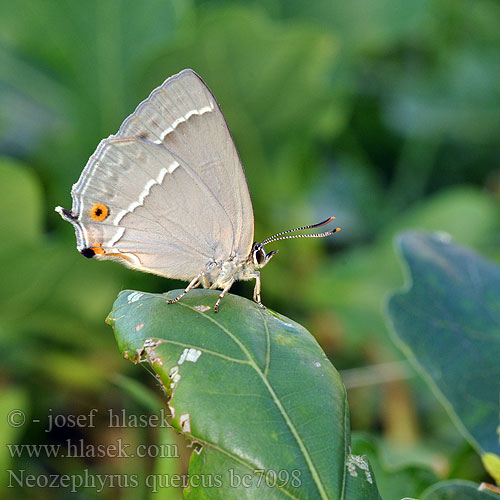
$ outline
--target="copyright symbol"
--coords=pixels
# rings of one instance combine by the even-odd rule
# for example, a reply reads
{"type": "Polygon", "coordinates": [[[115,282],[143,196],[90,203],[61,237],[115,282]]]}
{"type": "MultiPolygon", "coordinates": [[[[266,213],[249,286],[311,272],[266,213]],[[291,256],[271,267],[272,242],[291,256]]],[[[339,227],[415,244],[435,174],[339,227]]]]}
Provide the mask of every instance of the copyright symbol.
{"type": "Polygon", "coordinates": [[[8,413],[7,418],[7,423],[12,427],[20,427],[25,424],[26,418],[25,413],[21,410],[17,409],[13,409],[8,413]]]}

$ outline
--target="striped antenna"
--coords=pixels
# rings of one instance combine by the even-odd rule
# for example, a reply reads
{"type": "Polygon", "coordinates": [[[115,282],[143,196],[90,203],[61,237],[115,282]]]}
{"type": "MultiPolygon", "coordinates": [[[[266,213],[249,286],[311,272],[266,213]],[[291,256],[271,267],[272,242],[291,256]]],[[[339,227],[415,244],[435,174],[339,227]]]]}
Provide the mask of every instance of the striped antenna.
{"type": "Polygon", "coordinates": [[[269,237],[262,241],[261,246],[277,241],[286,239],[305,238],[316,238],[325,237],[340,231],[340,228],[325,232],[316,234],[304,235],[297,235],[281,236],[290,233],[310,229],[312,229],[323,226],[331,222],[336,217],[331,217],[319,223],[305,226],[281,232],[269,237]]]}

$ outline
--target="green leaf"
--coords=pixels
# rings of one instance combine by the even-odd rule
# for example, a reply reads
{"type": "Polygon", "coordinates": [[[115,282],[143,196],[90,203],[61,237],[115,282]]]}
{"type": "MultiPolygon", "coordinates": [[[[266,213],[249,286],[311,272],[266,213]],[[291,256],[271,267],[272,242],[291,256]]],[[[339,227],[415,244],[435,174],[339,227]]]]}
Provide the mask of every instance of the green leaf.
{"type": "MultiPolygon", "coordinates": [[[[347,471],[345,459],[349,436],[345,390],[338,374],[312,336],[300,325],[269,310],[263,310],[247,299],[231,295],[225,297],[218,315],[212,309],[218,295],[217,291],[195,290],[176,304],[168,305],[164,295],[125,291],[120,294],[108,319],[114,329],[117,342],[124,356],[136,363],[144,361],[150,362],[169,398],[173,425],[196,443],[198,454],[192,454],[190,476],[201,474],[215,482],[218,476],[221,484],[215,487],[199,487],[193,483],[185,493],[188,498],[288,498],[335,499],[346,498],[344,488],[347,471]]],[[[175,297],[180,291],[171,291],[166,296],[175,297]]]]}
{"type": "Polygon", "coordinates": [[[373,470],[368,461],[366,456],[360,455],[348,454],[346,461],[346,466],[348,473],[346,483],[346,493],[344,498],[347,500],[356,500],[360,499],[371,500],[381,500],[375,481],[373,470]]]}
{"type": "MultiPolygon", "coordinates": [[[[497,484],[500,485],[500,457],[493,453],[486,453],[481,456],[484,467],[487,471],[494,479],[497,484]]],[[[500,425],[497,431],[500,435],[500,425]]]]}
{"type": "Polygon", "coordinates": [[[357,433],[353,433],[352,440],[352,446],[353,452],[366,455],[369,459],[376,477],[379,490],[384,500],[398,500],[405,496],[419,498],[420,493],[426,488],[433,484],[438,480],[437,476],[433,473],[429,465],[422,465],[423,460],[416,461],[414,451],[411,457],[411,449],[409,445],[404,446],[406,462],[395,464],[388,461],[388,454],[384,447],[384,442],[366,434],[357,433]]]}
{"type": "Polygon", "coordinates": [[[478,490],[478,485],[472,482],[468,481],[452,480],[454,481],[443,481],[427,489],[422,495],[421,500],[498,500],[499,496],[493,493],[478,490]]]}
{"type": "Polygon", "coordinates": [[[464,435],[481,454],[487,452],[500,454],[500,446],[497,431],[499,425],[500,337],[500,267],[468,249],[451,243],[449,237],[408,231],[397,239],[397,247],[408,268],[409,276],[407,289],[392,296],[389,301],[387,310],[393,329],[395,340],[425,378],[464,435]]]}

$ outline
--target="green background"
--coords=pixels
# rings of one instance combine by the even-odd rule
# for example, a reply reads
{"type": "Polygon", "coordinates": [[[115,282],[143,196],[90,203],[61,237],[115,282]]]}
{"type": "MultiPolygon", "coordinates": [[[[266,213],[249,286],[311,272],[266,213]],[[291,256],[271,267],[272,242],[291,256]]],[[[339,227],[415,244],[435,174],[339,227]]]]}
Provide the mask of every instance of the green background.
{"type": "MultiPolygon", "coordinates": [[[[351,2],[281,0],[245,2],[96,0],[82,1],[23,0],[0,3],[0,214],[1,254],[0,327],[0,445],[0,482],[7,488],[9,469],[34,474],[76,474],[88,468],[89,474],[169,474],[185,472],[191,449],[168,428],[109,428],[108,411],[130,415],[157,414],[165,403],[154,377],[121,359],[110,328],[103,322],[118,293],[125,288],[161,293],[184,284],[138,273],[115,264],[90,261],[77,254],[73,230],[52,210],[57,204],[70,208],[70,189],[100,140],[117,131],[122,121],[151,90],[172,74],[190,66],[203,77],[219,101],[245,166],[254,205],[257,239],[334,215],[342,231],[329,239],[285,241],[275,245],[281,252],[262,273],[263,303],[305,326],[314,335],[346,383],[353,432],[363,431],[358,440],[360,449],[369,454],[383,499],[417,496],[431,483],[448,478],[491,482],[472,448],[460,436],[447,414],[391,341],[381,312],[386,294],[403,283],[403,275],[392,246],[394,234],[406,228],[442,230],[493,259],[499,261],[500,135],[500,5],[495,1],[356,0],[351,2]],[[67,439],[93,444],[177,443],[181,459],[14,457],[5,444],[64,444],[67,439]],[[96,407],[95,427],[62,425],[45,432],[50,415],[87,415],[96,407]],[[18,428],[7,424],[6,416],[12,409],[22,409],[28,422],[18,428]],[[387,479],[395,469],[403,486],[387,479]]],[[[179,488],[151,494],[141,478],[136,488],[86,489],[87,498],[179,498],[179,488]]],[[[68,498],[68,491],[35,487],[5,489],[10,498],[68,498]]],[[[231,292],[251,298],[252,284],[237,284],[231,292]]]]}

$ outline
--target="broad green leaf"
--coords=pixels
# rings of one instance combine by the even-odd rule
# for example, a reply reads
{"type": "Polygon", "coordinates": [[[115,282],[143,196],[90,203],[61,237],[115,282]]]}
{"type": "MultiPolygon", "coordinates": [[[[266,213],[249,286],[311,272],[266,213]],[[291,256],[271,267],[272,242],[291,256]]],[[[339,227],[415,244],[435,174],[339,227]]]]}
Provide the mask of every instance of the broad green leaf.
{"type": "MultiPolygon", "coordinates": [[[[195,290],[176,304],[167,305],[165,296],[125,290],[120,294],[108,319],[113,328],[120,351],[133,362],[150,362],[169,398],[173,426],[193,440],[197,449],[191,460],[191,473],[220,478],[222,485],[205,489],[193,483],[185,494],[190,498],[288,498],[335,499],[346,498],[344,488],[347,470],[345,460],[349,436],[345,390],[338,374],[314,339],[304,328],[287,318],[260,308],[246,299],[231,294],[224,299],[219,313],[215,314],[212,309],[218,295],[217,291],[195,290]],[[231,488],[231,477],[236,481],[245,477],[250,487],[231,488]]],[[[181,291],[171,291],[166,296],[173,297],[181,291]]]]}
{"type": "MultiPolygon", "coordinates": [[[[199,455],[194,453],[191,459],[189,473],[196,478],[203,477],[208,465],[216,471],[225,471],[219,478],[220,484],[228,484],[234,488],[244,486],[236,491],[236,499],[247,499],[280,498],[273,489],[275,485],[286,481],[292,486],[300,489],[302,485],[302,471],[298,469],[275,471],[274,469],[261,471],[255,476],[249,473],[247,467],[212,449],[204,448],[199,455]]],[[[365,456],[348,454],[346,460],[346,480],[344,492],[340,498],[347,500],[381,500],[378,492],[373,471],[365,456]]],[[[186,494],[186,498],[191,499],[223,500],[230,498],[225,490],[218,491],[215,486],[206,490],[196,489],[186,494]]],[[[293,496],[290,498],[302,498],[302,496],[293,496]]],[[[217,481],[212,478],[212,484],[217,481]]]]}
{"type": "MultiPolygon", "coordinates": [[[[381,441],[375,438],[364,434],[355,433],[352,437],[352,448],[354,453],[366,455],[370,461],[377,481],[377,485],[381,495],[384,500],[399,500],[404,497],[413,497],[418,498],[423,490],[439,480],[428,465],[424,466],[420,461],[413,460],[409,457],[410,453],[407,452],[407,463],[395,465],[387,462],[381,441]]],[[[406,446],[406,450],[410,447],[406,446]]]]}
{"type": "Polygon", "coordinates": [[[387,309],[396,342],[425,378],[464,435],[481,454],[488,453],[500,454],[500,446],[497,430],[499,425],[500,339],[500,267],[467,248],[453,244],[448,236],[415,232],[408,232],[401,235],[397,240],[397,247],[408,269],[408,284],[405,290],[394,294],[389,300],[387,309]]]}
{"type": "Polygon", "coordinates": [[[347,455],[346,462],[346,468],[348,473],[346,479],[345,500],[356,500],[360,499],[369,500],[381,500],[375,481],[373,470],[366,456],[362,455],[356,455],[351,453],[347,455]]]}
{"type": "Polygon", "coordinates": [[[477,484],[469,481],[453,480],[449,481],[443,481],[427,489],[422,495],[421,500],[499,500],[499,495],[486,491],[480,491],[477,484]]]}

